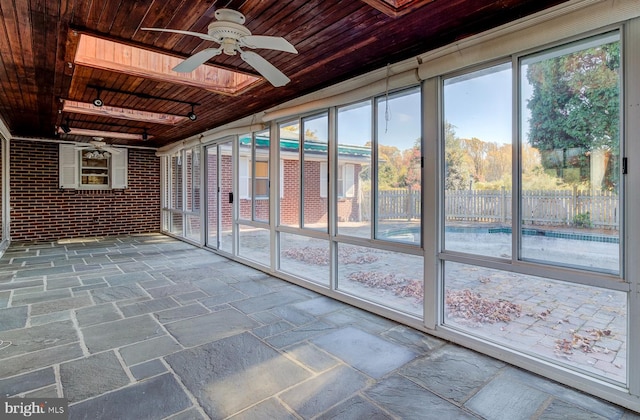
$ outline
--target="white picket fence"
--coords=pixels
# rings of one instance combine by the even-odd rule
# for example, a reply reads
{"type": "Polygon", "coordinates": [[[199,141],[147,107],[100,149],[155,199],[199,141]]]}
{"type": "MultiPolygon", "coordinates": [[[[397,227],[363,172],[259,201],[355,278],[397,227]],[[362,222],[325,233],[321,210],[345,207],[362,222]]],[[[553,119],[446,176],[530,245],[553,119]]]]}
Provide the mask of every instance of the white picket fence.
{"type": "MultiPolygon", "coordinates": [[[[558,190],[524,191],[522,195],[521,216],[524,224],[547,225],[562,225],[573,226],[578,221],[588,221],[593,228],[618,229],[620,213],[619,202],[617,194],[605,191],[584,191],[576,189],[572,190],[558,190]]],[[[450,190],[445,192],[444,212],[448,221],[497,223],[504,224],[512,223],[512,192],[504,189],[500,191],[466,190],[450,190]]],[[[421,192],[404,189],[396,189],[378,192],[378,219],[383,220],[410,220],[419,218],[421,209],[421,192]]],[[[361,215],[364,220],[370,220],[370,192],[365,192],[362,197],[361,215]]]]}

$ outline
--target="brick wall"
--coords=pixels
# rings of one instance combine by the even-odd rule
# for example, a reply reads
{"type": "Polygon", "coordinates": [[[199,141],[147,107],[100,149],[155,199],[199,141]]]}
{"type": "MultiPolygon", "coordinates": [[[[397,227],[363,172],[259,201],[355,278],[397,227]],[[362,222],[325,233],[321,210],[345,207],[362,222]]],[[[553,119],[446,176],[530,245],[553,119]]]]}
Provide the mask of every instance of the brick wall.
{"type": "Polygon", "coordinates": [[[10,156],[11,222],[11,237],[13,241],[28,241],[51,240],[75,237],[87,237],[154,232],[160,231],[160,161],[153,151],[133,149],[128,150],[128,188],[124,190],[95,190],[91,191],[59,190],[58,162],[58,144],[27,141],[12,141],[10,156]]]}

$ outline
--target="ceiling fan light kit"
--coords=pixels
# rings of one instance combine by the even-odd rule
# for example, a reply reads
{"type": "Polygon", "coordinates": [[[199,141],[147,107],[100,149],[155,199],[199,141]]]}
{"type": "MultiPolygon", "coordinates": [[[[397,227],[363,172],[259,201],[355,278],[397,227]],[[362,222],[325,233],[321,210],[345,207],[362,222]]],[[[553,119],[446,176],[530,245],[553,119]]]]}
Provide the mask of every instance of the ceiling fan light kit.
{"type": "Polygon", "coordinates": [[[77,144],[75,148],[76,150],[80,150],[91,149],[91,152],[87,151],[86,153],[82,153],[84,157],[90,159],[106,159],[113,154],[118,154],[122,152],[119,149],[112,147],[104,141],[104,137],[95,137],[89,143],[77,144]]]}
{"type": "Polygon", "coordinates": [[[198,67],[214,57],[223,53],[230,56],[234,56],[240,53],[240,58],[252,67],[274,86],[279,87],[283,86],[290,82],[289,78],[272,64],[256,53],[251,51],[245,51],[241,48],[258,49],[268,49],[297,54],[295,47],[282,37],[253,35],[244,25],[245,17],[242,13],[229,9],[217,9],[214,15],[217,21],[210,23],[206,34],[181,30],[158,28],[141,28],[146,30],[175,33],[192,36],[219,44],[219,48],[207,48],[191,56],[172,69],[177,72],[192,72],[198,67]]]}

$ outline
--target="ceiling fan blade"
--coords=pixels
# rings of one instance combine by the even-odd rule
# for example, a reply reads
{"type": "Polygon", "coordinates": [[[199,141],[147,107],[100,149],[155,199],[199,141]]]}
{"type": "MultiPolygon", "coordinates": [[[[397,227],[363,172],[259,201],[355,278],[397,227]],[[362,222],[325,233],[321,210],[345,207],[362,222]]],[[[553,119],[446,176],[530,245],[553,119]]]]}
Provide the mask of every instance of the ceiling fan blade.
{"type": "Polygon", "coordinates": [[[152,28],[141,28],[141,30],[150,31],[154,31],[174,33],[193,36],[198,37],[204,40],[217,42],[216,39],[212,37],[207,34],[189,31],[179,30],[174,29],[152,28]]]}
{"type": "Polygon", "coordinates": [[[198,67],[213,57],[218,55],[222,52],[222,48],[210,48],[201,51],[197,53],[186,59],[182,62],[173,68],[172,70],[176,72],[187,73],[194,71],[198,67]]]}
{"type": "Polygon", "coordinates": [[[241,51],[241,59],[246,62],[254,68],[266,79],[274,86],[277,87],[283,86],[290,82],[290,79],[274,66],[261,56],[251,51],[241,51]]]}
{"type": "Polygon", "coordinates": [[[249,35],[241,38],[240,40],[242,45],[251,48],[258,48],[269,49],[287,52],[297,54],[298,52],[292,44],[285,39],[281,37],[268,36],[254,35],[249,35]]]}

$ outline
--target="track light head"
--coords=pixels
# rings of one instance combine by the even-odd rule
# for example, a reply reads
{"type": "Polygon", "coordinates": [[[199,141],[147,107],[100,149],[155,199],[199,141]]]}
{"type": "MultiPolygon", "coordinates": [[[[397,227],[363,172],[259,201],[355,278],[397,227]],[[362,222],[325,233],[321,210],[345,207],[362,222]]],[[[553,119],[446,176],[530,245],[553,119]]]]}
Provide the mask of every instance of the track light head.
{"type": "Polygon", "coordinates": [[[71,132],[71,129],[69,125],[69,118],[67,117],[65,122],[60,125],[60,127],[65,134],[67,134],[71,132]]]}
{"type": "Polygon", "coordinates": [[[94,106],[98,107],[102,107],[104,104],[103,100],[101,98],[101,89],[97,89],[97,96],[92,102],[94,106]]]}
{"type": "Polygon", "coordinates": [[[147,129],[145,129],[141,136],[142,141],[147,141],[148,139],[148,134],[146,130],[147,129]]]}
{"type": "Polygon", "coordinates": [[[194,108],[195,104],[191,104],[191,110],[187,115],[187,116],[191,121],[195,121],[197,120],[197,116],[194,112],[194,108]]]}

